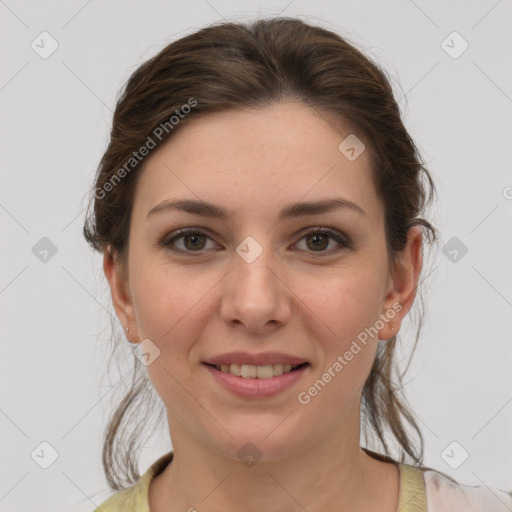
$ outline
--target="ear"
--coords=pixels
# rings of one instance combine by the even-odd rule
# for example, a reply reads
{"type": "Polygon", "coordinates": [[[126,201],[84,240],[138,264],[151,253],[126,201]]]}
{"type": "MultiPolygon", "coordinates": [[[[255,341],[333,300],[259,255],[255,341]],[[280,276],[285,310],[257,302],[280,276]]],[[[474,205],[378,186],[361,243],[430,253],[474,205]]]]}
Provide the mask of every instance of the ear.
{"type": "Polygon", "coordinates": [[[121,323],[128,341],[135,343],[139,341],[132,300],[129,285],[129,281],[126,269],[122,267],[111,250],[109,245],[103,256],[103,269],[110,286],[112,301],[117,316],[121,323]],[[129,332],[126,334],[126,327],[129,327],[129,332]]]}
{"type": "Polygon", "coordinates": [[[423,256],[422,252],[423,238],[422,231],[420,226],[414,226],[409,229],[407,239],[406,247],[399,253],[392,273],[389,277],[381,314],[390,319],[385,323],[384,328],[380,330],[378,339],[383,340],[389,340],[398,333],[403,319],[413,305],[416,294],[419,276],[423,262],[423,256]],[[389,315],[389,311],[396,311],[393,320],[389,315]],[[400,304],[401,308],[397,305],[400,304]]]}

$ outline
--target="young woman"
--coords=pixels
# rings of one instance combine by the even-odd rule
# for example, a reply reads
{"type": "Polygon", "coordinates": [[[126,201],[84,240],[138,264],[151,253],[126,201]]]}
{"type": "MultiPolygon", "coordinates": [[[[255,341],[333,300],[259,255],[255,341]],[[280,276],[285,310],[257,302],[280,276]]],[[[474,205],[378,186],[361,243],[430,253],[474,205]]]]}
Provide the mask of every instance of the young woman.
{"type": "Polygon", "coordinates": [[[104,469],[114,493],[97,511],[279,511],[283,510],[373,512],[512,510],[512,497],[501,489],[463,486],[436,470],[423,467],[423,439],[396,382],[394,353],[400,325],[415,301],[423,260],[423,244],[436,242],[436,230],[422,215],[436,188],[403,124],[385,72],[340,36],[296,19],[276,18],[248,24],[218,23],[172,43],[133,72],[116,107],[109,145],[101,161],[94,187],[93,207],[83,231],[92,248],[102,252],[114,308],[129,341],[135,345],[133,385],[108,425],[103,454],[104,469]],[[144,424],[134,420],[133,409],[149,400],[152,387],[164,403],[173,447],[140,476],[137,470],[137,437],[144,424]],[[361,447],[361,431],[368,442],[381,441],[384,454],[361,447]],[[396,441],[400,455],[394,460],[387,442],[396,441]],[[119,440],[130,429],[133,433],[125,447],[119,440]],[[418,436],[419,448],[410,435],[410,426],[418,436]]]}

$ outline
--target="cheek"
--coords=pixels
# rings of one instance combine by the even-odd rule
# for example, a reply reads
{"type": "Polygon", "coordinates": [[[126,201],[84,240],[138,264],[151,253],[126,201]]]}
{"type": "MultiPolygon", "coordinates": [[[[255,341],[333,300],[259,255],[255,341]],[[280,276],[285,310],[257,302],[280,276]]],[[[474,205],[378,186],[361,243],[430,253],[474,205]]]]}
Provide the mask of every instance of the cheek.
{"type": "Polygon", "coordinates": [[[328,279],[317,281],[323,285],[311,288],[311,283],[302,287],[303,296],[308,298],[304,301],[314,314],[310,316],[310,328],[317,347],[319,365],[314,378],[320,377],[324,383],[328,382],[329,391],[321,393],[324,405],[339,408],[341,402],[348,400],[365,382],[373,363],[377,346],[378,333],[373,329],[378,318],[381,305],[380,296],[380,283],[378,272],[372,273],[365,270],[343,268],[334,273],[328,279]]]}
{"type": "Polygon", "coordinates": [[[313,423],[320,413],[328,426],[339,420],[340,416],[361,393],[362,388],[372,368],[378,343],[374,334],[368,330],[375,322],[378,306],[363,283],[358,287],[352,287],[345,281],[334,288],[329,288],[329,293],[324,295],[323,299],[318,298],[317,306],[322,313],[322,323],[327,324],[329,335],[316,337],[318,365],[298,400],[302,405],[306,399],[310,401],[303,411],[313,423]]]}
{"type": "Polygon", "coordinates": [[[152,261],[149,265],[140,264],[134,268],[144,269],[133,276],[132,282],[133,298],[136,319],[141,339],[149,338],[157,344],[161,350],[170,353],[178,353],[186,349],[187,344],[198,337],[202,327],[200,319],[207,317],[204,311],[208,287],[203,279],[192,278],[187,274],[167,265],[152,261]]]}
{"type": "MultiPolygon", "coordinates": [[[[194,389],[194,376],[190,354],[195,342],[201,337],[207,319],[211,312],[206,310],[207,305],[205,281],[190,278],[170,267],[153,263],[147,266],[147,270],[139,272],[132,284],[136,319],[140,339],[150,339],[160,350],[159,356],[147,367],[148,374],[156,391],[162,399],[167,409],[179,418],[184,416],[183,411],[190,407],[190,397],[186,390],[194,389]]],[[[138,268],[146,268],[142,265],[138,268]]]]}
{"type": "Polygon", "coordinates": [[[343,269],[338,272],[316,282],[313,288],[310,282],[305,282],[302,288],[302,296],[307,297],[305,303],[327,328],[328,338],[340,349],[349,341],[365,329],[372,326],[378,318],[381,305],[381,288],[378,273],[369,272],[365,270],[353,270],[343,269]]]}

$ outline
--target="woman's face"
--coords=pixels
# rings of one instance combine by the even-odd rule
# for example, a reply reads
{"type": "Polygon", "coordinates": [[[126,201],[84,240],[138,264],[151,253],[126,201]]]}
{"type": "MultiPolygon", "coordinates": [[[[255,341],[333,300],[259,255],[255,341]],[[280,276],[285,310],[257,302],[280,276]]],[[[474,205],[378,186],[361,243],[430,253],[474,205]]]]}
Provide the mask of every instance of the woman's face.
{"type": "Polygon", "coordinates": [[[340,132],[304,103],[290,102],[259,109],[208,114],[185,126],[147,160],[136,191],[131,220],[127,279],[123,279],[105,256],[105,270],[111,284],[115,309],[124,326],[130,326],[129,340],[143,343],[149,377],[167,408],[171,435],[210,446],[233,458],[256,446],[260,456],[269,460],[283,458],[340,432],[359,436],[359,401],[362,387],[372,367],[378,340],[393,337],[412,302],[421,254],[421,236],[404,260],[404,272],[395,276],[388,274],[383,207],[371,180],[368,153],[356,144],[350,139],[338,148],[351,131],[340,132]],[[189,201],[196,213],[163,205],[172,201],[189,201]],[[283,371],[294,361],[308,363],[297,370],[270,377],[283,371]],[[330,208],[298,208],[303,203],[312,204],[329,202],[330,208]],[[192,230],[188,235],[176,235],[183,227],[192,230]],[[242,377],[226,373],[233,372],[262,378],[242,377]],[[211,364],[225,362],[218,370],[211,364]],[[416,261],[415,269],[407,264],[416,261]]]}

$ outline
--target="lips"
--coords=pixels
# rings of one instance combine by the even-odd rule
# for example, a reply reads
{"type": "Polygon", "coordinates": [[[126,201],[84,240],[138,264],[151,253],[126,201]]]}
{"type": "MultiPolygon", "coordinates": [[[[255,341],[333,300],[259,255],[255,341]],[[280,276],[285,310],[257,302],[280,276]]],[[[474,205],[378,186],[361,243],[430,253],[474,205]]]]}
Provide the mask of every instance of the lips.
{"type": "MultiPolygon", "coordinates": [[[[237,365],[234,363],[228,367],[230,370],[235,366],[239,366],[241,373],[245,373],[244,369],[253,374],[246,376],[233,374],[231,371],[223,371],[223,364],[220,369],[216,369],[220,367],[207,363],[202,363],[205,369],[222,388],[237,396],[247,399],[260,399],[267,398],[282,393],[296,385],[307,373],[309,369],[309,364],[305,363],[292,370],[275,375],[270,375],[269,368],[274,369],[276,365],[265,365],[261,366],[249,365],[237,365]],[[264,375],[257,375],[263,369],[264,375]],[[257,374],[254,375],[255,368],[257,374]]],[[[284,365],[279,365],[282,369],[284,365]]]]}
{"type": "Polygon", "coordinates": [[[231,352],[205,359],[203,363],[215,366],[219,366],[224,365],[228,366],[232,364],[261,366],[268,365],[290,365],[294,366],[301,365],[309,362],[302,358],[283,353],[275,352],[252,353],[244,352],[231,352]]]}
{"type": "Polygon", "coordinates": [[[247,399],[258,399],[267,398],[281,393],[295,385],[309,371],[310,363],[303,358],[279,352],[264,352],[260,353],[238,352],[232,352],[206,358],[202,363],[204,367],[214,379],[218,383],[225,389],[234,394],[247,399]]]}
{"type": "Polygon", "coordinates": [[[294,371],[307,365],[307,363],[300,365],[282,364],[270,365],[241,365],[237,364],[225,365],[211,365],[208,363],[203,363],[206,365],[224,373],[229,373],[238,377],[251,378],[266,379],[282,375],[283,373],[287,373],[291,371],[294,371]]]}

